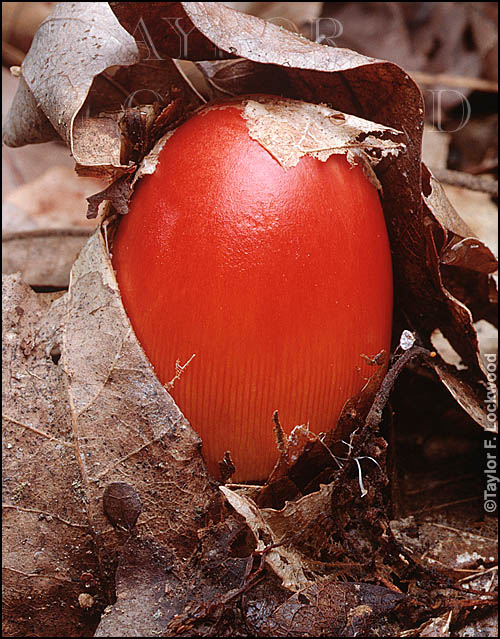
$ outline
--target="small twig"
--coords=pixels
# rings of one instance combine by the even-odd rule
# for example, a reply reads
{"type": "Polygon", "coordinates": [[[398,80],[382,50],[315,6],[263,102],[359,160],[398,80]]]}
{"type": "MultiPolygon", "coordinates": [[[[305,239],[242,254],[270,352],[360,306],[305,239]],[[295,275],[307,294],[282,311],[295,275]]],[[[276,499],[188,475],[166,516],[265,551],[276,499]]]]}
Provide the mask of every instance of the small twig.
{"type": "MultiPolygon", "coordinates": [[[[488,569],[479,570],[481,569],[476,570],[473,574],[470,574],[458,580],[458,583],[462,583],[468,581],[474,580],[480,577],[489,573],[492,573],[493,579],[495,576],[495,574],[498,570],[498,566],[494,566],[488,569]]],[[[468,588],[465,592],[471,592],[468,588]]]]}
{"type": "Polygon", "coordinates": [[[477,501],[482,497],[478,496],[466,498],[460,500],[456,500],[451,502],[442,503],[438,504],[415,511],[412,511],[408,514],[415,515],[428,512],[429,511],[433,511],[442,509],[464,503],[468,503],[470,502],[477,501]]]}
{"type": "Polygon", "coordinates": [[[429,525],[435,527],[447,530],[458,533],[465,537],[477,539],[485,541],[490,541],[496,543],[497,539],[486,537],[473,533],[450,526],[433,522],[429,522],[429,525]]]}
{"type": "Polygon", "coordinates": [[[434,74],[415,71],[410,73],[411,76],[416,83],[424,86],[443,85],[449,87],[475,90],[493,93],[498,93],[498,82],[477,78],[444,74],[434,74]]]}
{"type": "MultiPolygon", "coordinates": [[[[445,605],[449,606],[449,605],[461,608],[473,608],[481,606],[491,606],[497,604],[497,598],[495,594],[491,598],[487,599],[480,598],[476,599],[464,599],[466,600],[455,599],[447,600],[445,605]]],[[[488,596],[485,592],[484,598],[488,596]]]]}
{"type": "Polygon", "coordinates": [[[441,168],[430,168],[432,174],[440,181],[446,184],[462,187],[473,191],[477,191],[487,193],[496,196],[498,195],[498,181],[492,177],[487,176],[473,175],[468,173],[441,168]]]}
{"type": "Polygon", "coordinates": [[[383,409],[387,403],[394,384],[401,371],[412,361],[418,359],[428,360],[434,355],[427,349],[414,345],[403,353],[394,363],[387,373],[382,383],[368,414],[366,419],[364,432],[372,431],[376,429],[381,421],[383,409]]]}
{"type": "Polygon", "coordinates": [[[342,479],[351,468],[353,463],[359,465],[358,459],[361,457],[361,452],[369,439],[377,429],[381,421],[384,408],[388,402],[391,391],[397,378],[403,369],[411,362],[415,360],[421,360],[428,361],[436,354],[426,349],[417,345],[413,345],[402,353],[396,360],[385,376],[372,404],[367,416],[363,427],[359,432],[355,431],[351,437],[351,441],[349,445],[349,458],[343,467],[339,470],[335,480],[338,487],[342,483],[342,479]]]}
{"type": "Polygon", "coordinates": [[[406,495],[411,497],[414,495],[420,495],[425,492],[432,491],[447,485],[467,480],[476,476],[475,474],[471,473],[469,474],[459,475],[445,480],[435,481],[428,486],[420,486],[416,489],[409,489],[405,491],[406,495]]]}

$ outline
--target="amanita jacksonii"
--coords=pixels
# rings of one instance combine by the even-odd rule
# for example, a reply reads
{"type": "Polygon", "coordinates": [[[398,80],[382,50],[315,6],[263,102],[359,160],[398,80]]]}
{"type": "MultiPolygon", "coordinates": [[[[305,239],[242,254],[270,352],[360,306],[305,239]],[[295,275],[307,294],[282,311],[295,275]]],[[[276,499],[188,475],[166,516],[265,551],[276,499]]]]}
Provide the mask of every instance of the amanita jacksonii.
{"type": "MultiPolygon", "coordinates": [[[[176,362],[188,363],[169,391],[203,441],[203,454],[212,473],[218,476],[218,463],[228,450],[236,467],[234,481],[264,480],[278,458],[272,420],[275,409],[286,432],[303,423],[316,433],[333,430],[345,401],[359,391],[373,370],[361,355],[372,356],[390,347],[392,308],[392,273],[389,243],[378,194],[359,166],[351,164],[343,154],[331,154],[325,162],[308,154],[286,168],[260,142],[250,136],[250,119],[244,107],[273,99],[269,96],[253,96],[218,105],[210,105],[181,125],[164,143],[154,174],[142,177],[133,196],[129,213],[122,218],[113,244],[113,261],[123,301],[135,332],[162,383],[166,384],[176,376],[176,362]]],[[[287,129],[278,136],[287,145],[287,129]]],[[[286,110],[288,101],[280,99],[279,104],[286,110]]]]}

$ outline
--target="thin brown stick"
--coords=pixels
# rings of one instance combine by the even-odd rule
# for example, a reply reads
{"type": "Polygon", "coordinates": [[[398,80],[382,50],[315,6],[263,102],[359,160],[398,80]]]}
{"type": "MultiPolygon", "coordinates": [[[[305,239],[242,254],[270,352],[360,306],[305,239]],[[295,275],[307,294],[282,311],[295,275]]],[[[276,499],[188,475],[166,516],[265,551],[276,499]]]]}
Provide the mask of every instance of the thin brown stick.
{"type": "Polygon", "coordinates": [[[410,73],[411,77],[415,80],[416,83],[425,86],[442,85],[453,88],[458,88],[475,90],[492,93],[498,93],[498,82],[483,79],[464,76],[460,76],[445,74],[434,74],[423,72],[415,71],[410,73]]]}
{"type": "Polygon", "coordinates": [[[350,446],[349,457],[343,467],[339,470],[335,479],[336,486],[341,485],[344,478],[362,451],[366,443],[369,439],[376,431],[381,421],[384,408],[388,402],[390,394],[397,378],[401,372],[407,365],[416,361],[422,361],[427,362],[435,356],[435,353],[419,346],[415,345],[405,351],[396,359],[391,367],[386,374],[370,408],[363,427],[351,437],[352,446],[350,446]]]}
{"type": "Polygon", "coordinates": [[[369,411],[365,421],[364,438],[360,438],[357,443],[365,442],[369,434],[375,431],[381,421],[383,409],[387,403],[394,384],[401,371],[411,362],[418,360],[427,360],[432,357],[431,352],[424,348],[415,345],[403,353],[394,363],[387,373],[384,379],[369,411]]]}
{"type": "Polygon", "coordinates": [[[428,511],[432,511],[439,510],[460,504],[472,502],[480,500],[481,496],[480,495],[471,497],[444,503],[437,504],[433,506],[426,507],[422,509],[410,512],[411,515],[415,515],[428,512],[428,511]]]}
{"type": "Polygon", "coordinates": [[[484,192],[496,196],[498,195],[498,181],[492,177],[488,176],[473,175],[468,173],[441,168],[430,168],[431,172],[440,182],[465,188],[470,190],[484,192]]]}

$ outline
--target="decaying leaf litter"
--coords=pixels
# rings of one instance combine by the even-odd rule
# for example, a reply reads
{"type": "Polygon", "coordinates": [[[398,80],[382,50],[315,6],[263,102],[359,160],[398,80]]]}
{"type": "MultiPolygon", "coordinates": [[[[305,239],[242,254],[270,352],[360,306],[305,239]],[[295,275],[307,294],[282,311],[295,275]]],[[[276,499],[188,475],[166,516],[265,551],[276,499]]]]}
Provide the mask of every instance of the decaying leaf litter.
{"type": "MultiPolygon", "coordinates": [[[[427,565],[414,557],[389,523],[387,504],[386,440],[363,427],[370,414],[376,432],[386,398],[377,393],[380,382],[375,374],[365,392],[347,406],[341,421],[344,432],[360,431],[346,445],[320,441],[303,427],[295,429],[268,484],[261,488],[224,488],[225,497],[206,473],[199,450],[199,440],[157,380],[131,330],[122,306],[107,252],[108,227],[105,223],[84,248],[72,271],[68,293],[54,300],[36,295],[17,277],[6,278],[4,340],[7,347],[4,387],[6,485],[5,540],[8,547],[6,614],[7,634],[40,634],[40,626],[57,634],[84,635],[94,631],[104,606],[113,602],[114,587],[120,598],[101,620],[97,635],[163,632],[167,635],[248,633],[303,636],[312,628],[316,635],[365,633],[397,604],[412,609],[399,586],[417,576],[445,586],[441,573],[430,575],[427,565]],[[108,519],[101,503],[105,489],[119,484],[125,486],[124,513],[108,519]],[[135,528],[132,524],[126,506],[139,501],[142,508],[135,528]],[[302,455],[292,463],[291,448],[302,455]]],[[[423,103],[417,87],[399,67],[348,51],[318,45],[259,20],[210,3],[172,3],[168,15],[194,34],[188,52],[191,59],[206,61],[198,65],[208,78],[224,76],[224,90],[240,95],[258,90],[323,104],[404,133],[405,154],[382,158],[374,171],[381,182],[396,275],[396,341],[403,328],[414,330],[421,345],[429,348],[431,331],[439,327],[469,367],[461,374],[422,348],[423,357],[475,422],[487,426],[481,392],[482,373],[470,310],[447,288],[464,274],[470,276],[462,296],[475,301],[474,320],[491,317],[491,272],[496,268],[489,250],[476,239],[472,250],[467,228],[457,220],[435,182],[425,171],[421,198],[420,139],[423,123],[423,103]],[[461,246],[451,273],[442,271],[455,245],[461,246]]],[[[111,3],[113,14],[105,4],[80,3],[81,7],[61,4],[40,31],[23,65],[23,83],[6,125],[5,140],[14,145],[32,142],[36,133],[64,138],[73,151],[79,173],[120,179],[116,190],[125,206],[137,164],[163,134],[174,127],[202,102],[168,56],[178,56],[178,34],[159,20],[164,4],[111,3]],[[83,53],[91,35],[97,44],[111,32],[117,35],[91,62],[73,72],[71,100],[66,82],[47,84],[65,64],[65,55],[43,55],[66,18],[83,53]],[[139,12],[162,60],[147,61],[148,53],[116,21],[132,32],[139,12]],[[122,110],[123,94],[153,87],[163,102],[122,110]],[[108,67],[121,67],[110,77],[108,67]]],[[[462,591],[454,599],[467,601],[462,591]]]]}

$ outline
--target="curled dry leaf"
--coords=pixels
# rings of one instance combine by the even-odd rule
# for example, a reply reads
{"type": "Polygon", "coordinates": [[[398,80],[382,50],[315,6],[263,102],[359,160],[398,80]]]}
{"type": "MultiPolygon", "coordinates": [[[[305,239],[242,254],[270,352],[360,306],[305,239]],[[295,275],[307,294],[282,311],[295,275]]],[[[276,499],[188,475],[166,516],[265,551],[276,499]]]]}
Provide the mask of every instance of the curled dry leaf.
{"type": "Polygon", "coordinates": [[[288,501],[281,510],[270,508],[258,508],[254,501],[243,494],[224,486],[220,488],[224,495],[231,505],[245,520],[254,535],[257,544],[256,551],[262,553],[268,565],[282,581],[282,586],[294,592],[313,582],[313,576],[319,577],[321,573],[316,564],[303,554],[298,548],[300,541],[306,538],[309,546],[319,548],[325,546],[325,514],[330,511],[334,484],[320,486],[319,490],[294,501],[288,501]]]}
{"type": "Polygon", "coordinates": [[[121,27],[107,3],[58,3],[51,15],[42,23],[35,36],[30,50],[22,64],[22,74],[18,89],[4,126],[4,142],[10,146],[42,142],[60,137],[66,142],[74,157],[80,174],[115,178],[130,171],[131,162],[130,135],[123,136],[123,111],[136,106],[136,96],[142,92],[149,104],[156,104],[159,113],[174,102],[182,103],[184,110],[190,102],[197,105],[198,101],[191,89],[181,83],[177,69],[171,60],[148,59],[148,51],[140,50],[133,37],[121,27]],[[146,60],[139,65],[142,55],[146,60]]]}
{"type": "Polygon", "coordinates": [[[133,333],[121,303],[103,239],[98,231],[82,252],[73,269],[68,293],[47,307],[18,276],[4,276],[4,364],[3,368],[4,478],[4,568],[6,634],[36,635],[41,626],[50,634],[87,635],[113,590],[114,555],[128,533],[112,527],[104,513],[102,497],[108,483],[127,482],[142,500],[143,509],[135,530],[185,557],[197,545],[196,528],[202,524],[208,503],[215,493],[200,455],[198,438],[157,379],[133,333]],[[90,573],[94,585],[91,594],[99,601],[91,618],[73,610],[79,594],[80,574],[90,573]],[[61,359],[51,356],[60,347],[61,359]]]}
{"type": "Polygon", "coordinates": [[[21,129],[11,129],[11,123],[22,122],[34,109],[22,108],[24,99],[33,101],[40,122],[44,122],[55,134],[63,138],[74,153],[72,135],[73,121],[83,105],[94,78],[108,67],[115,65],[130,65],[138,60],[138,51],[134,39],[120,28],[106,4],[86,3],[77,9],[72,5],[59,4],[54,11],[42,24],[35,35],[31,48],[22,65],[22,81],[7,120],[4,142],[12,146],[18,146],[28,142],[47,141],[55,137],[46,135],[43,140],[33,138],[38,128],[27,126],[21,129]]]}
{"type": "Polygon", "coordinates": [[[296,551],[288,547],[280,545],[281,539],[267,523],[264,514],[264,509],[259,509],[252,500],[222,485],[220,489],[228,501],[239,514],[243,516],[254,535],[257,543],[256,550],[261,553],[265,553],[266,562],[281,579],[284,587],[295,591],[312,583],[303,571],[305,567],[296,551]]]}

